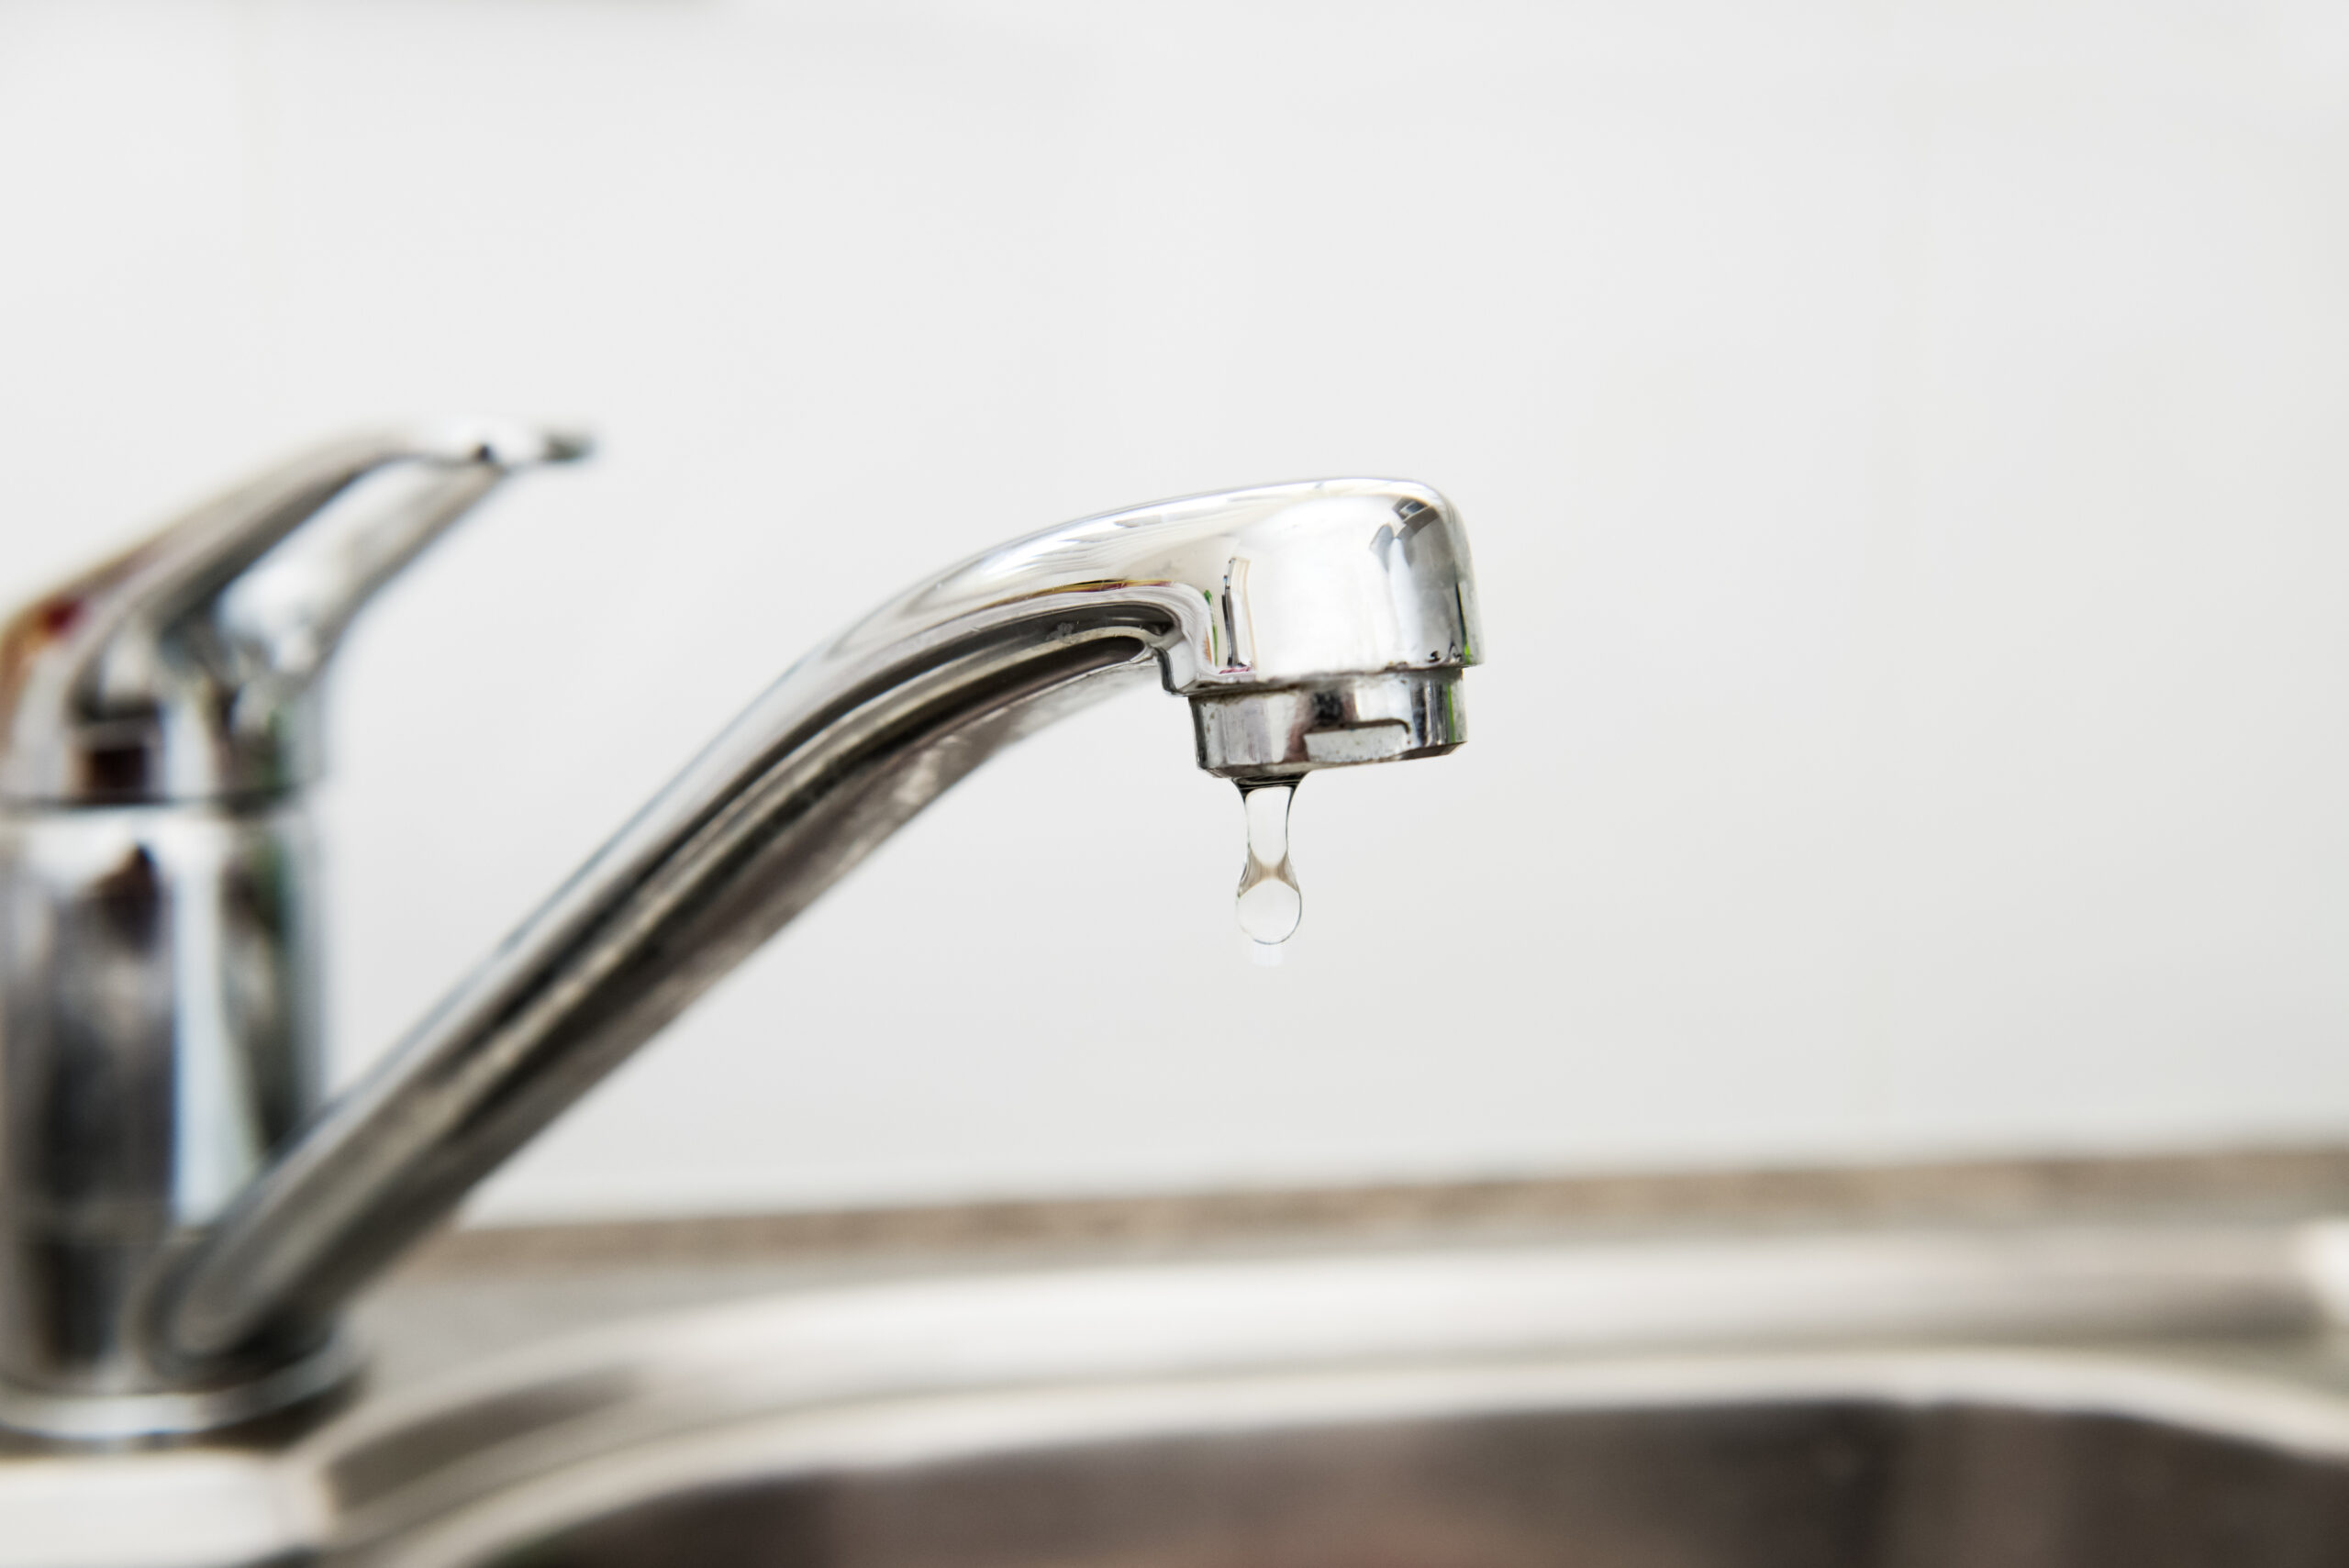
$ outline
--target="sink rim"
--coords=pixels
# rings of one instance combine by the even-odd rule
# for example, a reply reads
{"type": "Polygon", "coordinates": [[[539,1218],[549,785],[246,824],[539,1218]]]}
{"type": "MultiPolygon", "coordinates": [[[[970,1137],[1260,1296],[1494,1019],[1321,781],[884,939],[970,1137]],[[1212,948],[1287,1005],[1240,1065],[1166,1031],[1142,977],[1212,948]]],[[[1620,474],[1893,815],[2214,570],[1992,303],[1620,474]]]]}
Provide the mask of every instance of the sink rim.
{"type": "Polygon", "coordinates": [[[372,1396],[283,1451],[194,1449],[115,1459],[0,1461],[0,1564],[190,1565],[292,1550],[399,1542],[403,1563],[464,1560],[429,1544],[601,1476],[607,1498],[630,1464],[707,1465],[756,1443],[838,1441],[905,1423],[976,1427],[1057,1408],[1173,1412],[1169,1399],[1286,1402],[1465,1396],[1648,1398],[1837,1396],[1911,1403],[1990,1396],[2053,1409],[2093,1407],[2349,1458],[2349,1398],[2275,1376],[2217,1373],[2165,1359],[2194,1340],[2305,1337],[2325,1319],[2304,1227],[2267,1225],[1895,1230],[1459,1247],[1049,1269],[818,1287],[618,1322],[372,1396]],[[54,1482],[80,1490],[67,1551],[23,1521],[40,1513],[34,1494],[54,1482]],[[128,1523],[170,1496],[196,1525],[128,1523]]]}
{"type": "Polygon", "coordinates": [[[347,1542],[369,1564],[386,1548],[397,1568],[472,1568],[519,1545],[680,1492],[751,1481],[862,1471],[1152,1438],[1252,1433],[1395,1420],[1438,1420],[1541,1411],[1569,1413],[1842,1404],[1917,1410],[1957,1407],[2140,1420],[2293,1454],[2349,1463],[2349,1395],[2125,1351],[1954,1346],[1842,1351],[1765,1351],[1319,1370],[904,1395],[772,1412],[562,1463],[373,1540],[347,1542]]]}

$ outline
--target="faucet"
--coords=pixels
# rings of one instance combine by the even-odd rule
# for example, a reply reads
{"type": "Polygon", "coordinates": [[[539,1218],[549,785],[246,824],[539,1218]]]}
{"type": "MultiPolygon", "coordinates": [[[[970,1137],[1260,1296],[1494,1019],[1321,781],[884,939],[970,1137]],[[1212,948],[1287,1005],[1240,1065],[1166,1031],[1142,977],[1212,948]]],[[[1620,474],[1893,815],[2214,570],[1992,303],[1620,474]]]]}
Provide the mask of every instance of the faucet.
{"type": "Polygon", "coordinates": [[[375,589],[511,473],[584,455],[584,439],[533,427],[495,426],[350,439],[312,452],[195,512],[17,615],[0,640],[0,1423],[51,1441],[160,1440],[225,1429],[311,1403],[346,1384],[358,1362],[335,1323],[349,1297],[453,1211],[467,1192],[943,790],[1011,740],[1151,675],[1190,704],[1198,765],[1261,794],[1319,769],[1444,754],[1464,740],[1460,673],[1478,656],[1467,539],[1442,496],[1413,483],[1343,478],[1264,486],[1111,512],[1000,545],[923,581],[796,662],[354,1085],[321,1103],[314,863],[302,795],[319,771],[317,678],[354,612],[375,589]]]}

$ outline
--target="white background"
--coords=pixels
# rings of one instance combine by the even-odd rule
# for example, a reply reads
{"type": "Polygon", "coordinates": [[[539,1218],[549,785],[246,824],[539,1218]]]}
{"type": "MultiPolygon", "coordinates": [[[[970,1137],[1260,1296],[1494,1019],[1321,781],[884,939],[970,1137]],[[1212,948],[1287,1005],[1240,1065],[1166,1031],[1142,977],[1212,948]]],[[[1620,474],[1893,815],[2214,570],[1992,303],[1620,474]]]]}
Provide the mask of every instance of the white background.
{"type": "Polygon", "coordinates": [[[1024,745],[947,797],[496,1181],[475,1212],[512,1218],[2349,1137],[2349,14],[2334,5],[1576,0],[1566,4],[762,5],[670,0],[382,0],[343,5],[17,3],[0,14],[0,596],[14,601],[302,440],[380,418],[493,410],[577,416],[606,438],[595,466],[515,484],[381,602],[347,651],[335,692],[333,1030],[340,1072],[365,1062],[800,650],[929,568],[1045,523],[1171,494],[1359,471],[1427,479],[1462,505],[1476,543],[1492,662],[1470,677],[1473,742],[1453,760],[1309,780],[1296,825],[1307,922],[1284,968],[1248,965],[1229,913],[1241,823],[1230,790],[1192,770],[1181,704],[1136,695],[1024,745]]]}

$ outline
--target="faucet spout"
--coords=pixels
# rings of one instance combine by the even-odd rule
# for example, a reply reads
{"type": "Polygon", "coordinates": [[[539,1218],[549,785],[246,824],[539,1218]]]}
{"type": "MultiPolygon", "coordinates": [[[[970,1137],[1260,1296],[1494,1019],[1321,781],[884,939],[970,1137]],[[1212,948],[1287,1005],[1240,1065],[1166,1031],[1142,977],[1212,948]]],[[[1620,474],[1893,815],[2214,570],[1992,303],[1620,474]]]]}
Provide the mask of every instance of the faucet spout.
{"type": "Polygon", "coordinates": [[[1464,739],[1459,672],[1479,655],[1466,537],[1442,495],[1407,482],[1333,479],[1166,502],[1050,529],[974,557],[898,597],[796,665],[428,1017],[370,1076],[330,1106],[236,1199],[161,1285],[149,1319],[150,1359],[196,1379],[257,1344],[303,1341],[360,1285],[452,1209],[465,1193],[950,784],[1016,737],[1152,673],[1192,703],[1199,764],[1222,776],[1271,782],[1319,768],[1441,754],[1464,739]]]}

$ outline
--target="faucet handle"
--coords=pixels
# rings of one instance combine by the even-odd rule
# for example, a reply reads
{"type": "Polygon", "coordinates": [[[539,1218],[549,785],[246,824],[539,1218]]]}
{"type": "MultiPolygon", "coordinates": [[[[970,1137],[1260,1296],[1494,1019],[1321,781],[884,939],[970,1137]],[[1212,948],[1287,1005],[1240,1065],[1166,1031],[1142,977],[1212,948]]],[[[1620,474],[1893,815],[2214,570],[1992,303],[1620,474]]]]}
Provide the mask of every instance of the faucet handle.
{"type": "Polygon", "coordinates": [[[318,773],[318,727],[310,691],[353,616],[374,593],[515,470],[586,456],[592,442],[579,433],[500,422],[397,431],[343,439],[317,447],[193,510],[139,545],[35,601],[0,628],[0,803],[43,806],[218,799],[283,793],[306,784],[318,773]]]}

